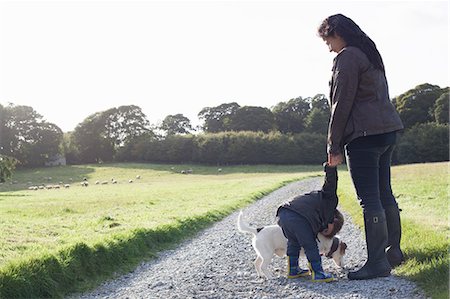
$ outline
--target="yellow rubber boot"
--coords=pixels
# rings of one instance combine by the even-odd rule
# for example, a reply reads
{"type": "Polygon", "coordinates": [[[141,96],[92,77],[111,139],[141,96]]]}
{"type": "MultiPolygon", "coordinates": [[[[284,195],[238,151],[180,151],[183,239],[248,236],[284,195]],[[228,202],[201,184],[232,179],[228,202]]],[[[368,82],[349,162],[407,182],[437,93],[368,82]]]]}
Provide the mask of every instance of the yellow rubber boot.
{"type": "Polygon", "coordinates": [[[308,270],[301,269],[298,265],[298,257],[293,257],[289,256],[287,257],[288,261],[288,271],[287,278],[292,279],[290,278],[295,278],[304,277],[310,275],[310,271],[308,270]]]}
{"type": "Polygon", "coordinates": [[[332,275],[332,274],[324,272],[321,263],[321,261],[317,261],[319,262],[308,263],[309,268],[311,272],[311,281],[314,282],[330,282],[338,280],[332,275]]]}

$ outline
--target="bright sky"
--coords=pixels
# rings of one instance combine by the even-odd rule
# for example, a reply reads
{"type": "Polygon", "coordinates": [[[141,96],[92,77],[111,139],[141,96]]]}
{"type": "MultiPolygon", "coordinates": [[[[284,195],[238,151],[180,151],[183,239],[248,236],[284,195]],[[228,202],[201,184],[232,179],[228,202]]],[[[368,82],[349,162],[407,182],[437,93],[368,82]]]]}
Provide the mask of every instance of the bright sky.
{"type": "Polygon", "coordinates": [[[449,1],[327,1],[105,1],[0,1],[0,104],[30,105],[48,121],[57,125],[64,131],[72,130],[90,114],[114,107],[133,104],[140,106],[152,124],[159,124],[167,115],[181,113],[190,119],[194,125],[198,124],[197,114],[201,109],[235,101],[241,105],[261,106],[269,108],[280,102],[300,96],[304,98],[322,93],[327,95],[333,56],[315,32],[323,19],[332,14],[342,13],[353,19],[375,42],[384,59],[391,96],[396,96],[422,83],[436,84],[442,87],[449,86],[449,1]]]}

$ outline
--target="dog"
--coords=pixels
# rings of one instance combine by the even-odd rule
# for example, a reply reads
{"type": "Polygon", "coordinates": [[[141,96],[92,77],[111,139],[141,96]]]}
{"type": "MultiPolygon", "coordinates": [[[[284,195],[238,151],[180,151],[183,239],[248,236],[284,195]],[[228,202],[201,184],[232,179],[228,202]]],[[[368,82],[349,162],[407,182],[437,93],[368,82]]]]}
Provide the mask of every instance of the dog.
{"type": "MultiPolygon", "coordinates": [[[[269,279],[273,278],[268,270],[268,266],[270,263],[274,254],[280,257],[284,257],[286,255],[287,245],[287,239],[284,235],[282,229],[279,225],[271,225],[258,228],[251,227],[243,220],[243,212],[240,210],[237,221],[237,227],[240,232],[253,234],[252,245],[257,255],[254,265],[259,277],[265,277],[269,279]]],[[[317,237],[318,248],[321,255],[331,258],[337,266],[342,268],[344,264],[344,257],[347,246],[345,242],[341,241],[338,237],[328,238],[319,233],[317,237]]],[[[302,247],[300,255],[304,255],[304,250],[302,247]]]]}

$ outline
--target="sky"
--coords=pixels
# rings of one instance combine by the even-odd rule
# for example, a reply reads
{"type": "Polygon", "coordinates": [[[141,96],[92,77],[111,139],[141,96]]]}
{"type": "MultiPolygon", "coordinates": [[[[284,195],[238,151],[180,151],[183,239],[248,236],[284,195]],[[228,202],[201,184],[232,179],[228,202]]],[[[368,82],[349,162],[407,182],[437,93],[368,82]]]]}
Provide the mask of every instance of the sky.
{"type": "Polygon", "coordinates": [[[65,132],[70,131],[91,114],[123,105],[136,105],[142,108],[151,124],[158,125],[168,115],[183,114],[195,125],[200,124],[197,115],[203,108],[233,102],[243,106],[257,106],[270,108],[280,102],[299,97],[305,98],[320,94],[327,95],[332,63],[335,53],[331,53],[316,32],[321,21],[332,14],[341,13],[353,19],[376,44],[384,60],[391,97],[395,97],[422,83],[430,83],[444,87],[449,86],[449,1],[187,1],[64,1],[0,1],[0,104],[31,105],[46,121],[56,124],[65,132]]]}

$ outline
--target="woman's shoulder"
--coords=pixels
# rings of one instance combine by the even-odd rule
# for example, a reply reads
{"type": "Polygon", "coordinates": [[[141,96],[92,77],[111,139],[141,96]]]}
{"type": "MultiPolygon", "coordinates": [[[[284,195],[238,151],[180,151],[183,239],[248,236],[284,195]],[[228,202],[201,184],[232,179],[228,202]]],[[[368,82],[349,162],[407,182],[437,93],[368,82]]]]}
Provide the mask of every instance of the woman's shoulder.
{"type": "Polygon", "coordinates": [[[362,50],[360,48],[352,46],[346,46],[348,47],[344,47],[337,55],[337,57],[343,57],[352,56],[352,57],[356,56],[361,57],[361,58],[366,56],[362,50]]]}
{"type": "Polygon", "coordinates": [[[370,63],[367,57],[363,51],[357,47],[352,46],[348,46],[348,47],[343,48],[337,55],[335,59],[335,63],[340,62],[344,62],[355,63],[365,65],[365,64],[370,63]]]}

